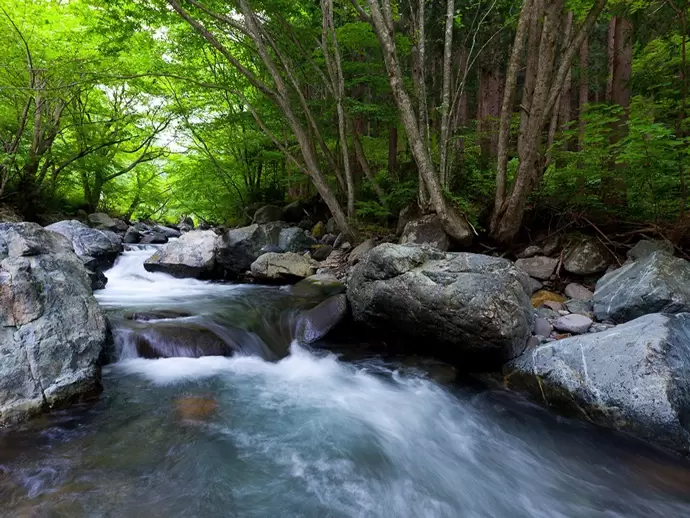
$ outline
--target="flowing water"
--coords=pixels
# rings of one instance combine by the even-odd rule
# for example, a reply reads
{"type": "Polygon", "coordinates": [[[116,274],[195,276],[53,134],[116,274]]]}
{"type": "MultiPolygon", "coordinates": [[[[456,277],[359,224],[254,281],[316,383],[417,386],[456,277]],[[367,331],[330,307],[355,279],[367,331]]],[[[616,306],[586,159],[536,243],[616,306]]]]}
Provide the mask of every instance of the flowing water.
{"type": "MultiPolygon", "coordinates": [[[[315,517],[410,517],[690,517],[690,471],[685,461],[613,432],[556,417],[511,394],[476,387],[442,386],[401,362],[373,357],[346,362],[323,349],[310,349],[291,340],[291,327],[301,303],[288,289],[211,284],[144,272],[142,263],[152,250],[126,252],[109,274],[110,284],[96,296],[112,315],[119,360],[104,370],[104,393],[97,404],[53,414],[20,430],[0,435],[0,515],[16,517],[315,517]],[[234,357],[145,359],[138,357],[134,336],[171,321],[181,329],[211,330],[235,351],[234,357]]],[[[158,335],[158,349],[179,335],[158,335]]]]}

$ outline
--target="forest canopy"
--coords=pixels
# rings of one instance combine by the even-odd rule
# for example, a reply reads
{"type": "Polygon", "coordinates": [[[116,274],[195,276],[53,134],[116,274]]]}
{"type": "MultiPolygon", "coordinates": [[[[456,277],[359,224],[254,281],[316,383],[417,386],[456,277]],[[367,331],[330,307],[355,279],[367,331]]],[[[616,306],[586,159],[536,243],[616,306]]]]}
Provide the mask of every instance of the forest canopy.
{"type": "Polygon", "coordinates": [[[0,33],[4,38],[0,62],[0,202],[14,207],[30,220],[50,214],[103,211],[128,219],[180,220],[181,215],[225,225],[241,224],[260,205],[318,198],[326,204],[341,231],[354,234],[366,226],[388,226],[410,202],[439,216],[447,233],[463,244],[482,232],[503,243],[512,242],[526,226],[565,216],[606,224],[631,222],[673,229],[681,236],[687,225],[688,116],[687,0],[525,0],[521,2],[502,0],[147,0],[0,0],[0,33]]]}

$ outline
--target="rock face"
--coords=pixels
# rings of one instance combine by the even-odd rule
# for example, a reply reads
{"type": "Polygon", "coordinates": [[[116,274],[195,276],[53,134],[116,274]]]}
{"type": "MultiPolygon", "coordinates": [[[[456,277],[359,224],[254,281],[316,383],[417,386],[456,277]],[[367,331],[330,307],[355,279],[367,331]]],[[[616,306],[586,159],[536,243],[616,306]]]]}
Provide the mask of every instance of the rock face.
{"type": "Polygon", "coordinates": [[[535,257],[518,259],[515,264],[518,267],[525,271],[529,276],[539,280],[548,280],[554,273],[559,261],[558,259],[540,256],[535,257]]]}
{"type": "Polygon", "coordinates": [[[255,279],[268,282],[290,282],[305,278],[314,275],[316,271],[316,267],[314,262],[299,254],[290,252],[284,253],[269,253],[261,255],[256,261],[251,264],[251,269],[252,275],[255,279]]]}
{"type": "Polygon", "coordinates": [[[306,231],[298,227],[290,227],[281,230],[278,241],[278,245],[284,252],[303,252],[308,250],[318,242],[306,231]]]}
{"type": "Polygon", "coordinates": [[[583,276],[596,274],[604,272],[611,263],[612,259],[607,249],[595,238],[584,236],[579,238],[575,238],[567,248],[565,252],[563,263],[564,269],[570,273],[583,276]]]}
{"type": "Polygon", "coordinates": [[[461,253],[444,253],[427,246],[383,244],[375,248],[351,272],[347,292],[355,320],[416,345],[427,354],[431,353],[468,369],[481,368],[502,363],[522,353],[531,334],[534,317],[528,294],[530,288],[527,276],[510,261],[477,254],[461,253]]]}
{"type": "Polygon", "coordinates": [[[16,422],[40,411],[68,404],[73,401],[96,395],[100,390],[100,364],[108,336],[105,318],[92,294],[90,280],[80,258],[75,255],[70,241],[33,223],[0,224],[0,321],[0,423],[16,422]]]}
{"type": "Polygon", "coordinates": [[[618,323],[629,321],[646,314],[661,312],[670,313],[690,312],[690,263],[682,259],[676,258],[665,252],[656,252],[640,260],[626,265],[602,277],[597,284],[593,300],[595,317],[601,321],[612,321],[618,323]]]}
{"type": "Polygon", "coordinates": [[[153,272],[163,272],[179,278],[188,277],[203,279],[210,279],[218,276],[215,257],[218,238],[213,231],[191,231],[184,234],[177,240],[170,242],[155,252],[144,264],[145,270],[153,272]]]}
{"type": "Polygon", "coordinates": [[[279,238],[285,225],[279,222],[262,225],[252,225],[236,229],[232,229],[225,233],[219,241],[216,257],[217,263],[232,276],[236,276],[247,271],[251,265],[262,253],[263,248],[270,245],[278,245],[279,238]]]}
{"type": "Polygon", "coordinates": [[[690,377],[687,372],[690,361],[690,314],[668,315],[652,314],[601,333],[584,335],[550,343],[528,351],[506,367],[507,380],[514,387],[527,390],[550,406],[561,406],[601,425],[628,432],[636,436],[686,453],[690,452],[690,438],[688,416],[690,412],[690,377]]]}
{"type": "Polygon", "coordinates": [[[401,244],[426,244],[435,247],[442,251],[447,251],[450,245],[450,241],[449,237],[444,230],[439,217],[435,215],[429,215],[417,220],[411,221],[407,223],[403,231],[400,241],[401,244]]]}
{"type": "Polygon", "coordinates": [[[141,238],[140,243],[145,244],[164,244],[168,242],[168,236],[162,231],[157,229],[153,229],[148,231],[143,232],[141,238]]]}
{"type": "Polygon", "coordinates": [[[272,222],[279,221],[283,218],[283,209],[277,206],[273,205],[267,205],[262,207],[255,212],[253,219],[253,224],[264,224],[272,222]]]}
{"type": "Polygon", "coordinates": [[[76,220],[66,220],[47,226],[46,229],[61,234],[69,239],[72,243],[74,251],[80,256],[89,256],[95,258],[103,268],[108,268],[112,265],[122,249],[122,242],[119,236],[112,231],[93,229],[76,220]]]}

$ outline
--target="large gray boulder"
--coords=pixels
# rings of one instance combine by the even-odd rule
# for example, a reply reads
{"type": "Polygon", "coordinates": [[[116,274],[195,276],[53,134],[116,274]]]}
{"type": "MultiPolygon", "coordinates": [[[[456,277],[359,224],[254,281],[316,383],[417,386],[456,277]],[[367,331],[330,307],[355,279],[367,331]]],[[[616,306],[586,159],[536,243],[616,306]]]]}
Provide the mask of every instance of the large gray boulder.
{"type": "Polygon", "coordinates": [[[102,268],[108,268],[112,266],[115,260],[122,251],[122,240],[118,235],[111,231],[91,228],[84,224],[76,220],[65,220],[45,227],[48,231],[56,232],[66,237],[72,242],[73,248],[77,255],[82,256],[89,256],[94,258],[98,261],[102,268]]]}
{"type": "Polygon", "coordinates": [[[355,320],[417,346],[425,354],[433,354],[468,369],[482,368],[502,363],[522,353],[531,334],[534,317],[529,295],[530,289],[527,275],[507,260],[471,253],[445,253],[428,246],[383,244],[370,251],[366,258],[354,267],[349,278],[347,293],[355,320]]]}
{"type": "Polygon", "coordinates": [[[212,231],[191,231],[184,234],[179,238],[168,243],[155,252],[144,264],[145,270],[153,272],[163,272],[178,278],[188,277],[200,279],[210,279],[218,276],[218,270],[216,266],[216,250],[219,237],[212,231]]]}
{"type": "Polygon", "coordinates": [[[611,272],[600,279],[596,286],[593,301],[596,320],[619,323],[629,321],[646,314],[661,312],[668,313],[690,312],[690,263],[682,259],[676,258],[666,252],[656,252],[611,272]]]}
{"type": "Polygon", "coordinates": [[[255,213],[252,222],[255,224],[264,224],[268,223],[282,220],[283,216],[283,209],[277,206],[273,205],[267,205],[258,209],[255,213]]]}
{"type": "Polygon", "coordinates": [[[690,412],[690,377],[687,370],[690,365],[690,314],[668,315],[652,314],[600,333],[579,336],[546,344],[527,351],[520,357],[506,366],[505,377],[511,386],[528,391],[548,405],[574,412],[589,420],[686,453],[690,452],[689,416],[690,412]]]}
{"type": "Polygon", "coordinates": [[[291,252],[285,253],[267,253],[262,255],[255,261],[251,264],[251,270],[252,276],[255,280],[272,283],[277,282],[292,282],[312,276],[316,273],[316,263],[302,255],[291,252]]]}
{"type": "Polygon", "coordinates": [[[283,222],[274,222],[263,225],[255,224],[240,228],[230,230],[224,234],[217,244],[216,262],[230,275],[235,276],[245,273],[262,253],[262,249],[268,246],[277,246],[281,233],[285,226],[283,222]]]}
{"type": "Polygon", "coordinates": [[[440,218],[435,215],[428,215],[419,219],[408,222],[404,228],[400,241],[401,244],[427,244],[443,251],[448,251],[450,244],[450,239],[443,227],[440,218]]]}
{"type": "Polygon", "coordinates": [[[589,236],[574,236],[564,252],[563,266],[566,271],[573,274],[584,276],[598,274],[604,272],[612,262],[611,255],[605,246],[596,238],[589,236]]]}
{"type": "Polygon", "coordinates": [[[319,242],[305,230],[298,227],[290,227],[282,230],[279,236],[278,245],[280,249],[286,252],[302,252],[310,250],[310,249],[319,242]]]}
{"type": "Polygon", "coordinates": [[[47,231],[34,223],[2,223],[0,227],[0,370],[0,424],[13,423],[42,411],[65,405],[80,399],[97,395],[100,390],[100,366],[108,336],[105,318],[92,294],[91,282],[82,262],[72,249],[72,243],[60,234],[47,231]]]}

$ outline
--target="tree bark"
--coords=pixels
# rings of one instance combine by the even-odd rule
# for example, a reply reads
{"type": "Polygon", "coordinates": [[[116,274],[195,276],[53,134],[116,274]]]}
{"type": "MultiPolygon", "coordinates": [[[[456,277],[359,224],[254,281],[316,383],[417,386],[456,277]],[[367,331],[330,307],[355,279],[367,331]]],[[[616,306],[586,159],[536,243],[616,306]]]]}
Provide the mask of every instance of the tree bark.
{"type": "Polygon", "coordinates": [[[589,79],[588,75],[589,55],[589,48],[588,39],[585,39],[580,47],[579,66],[579,137],[578,149],[583,151],[586,126],[583,115],[589,100],[589,79]]]}
{"type": "Polygon", "coordinates": [[[398,150],[398,129],[396,123],[392,123],[389,125],[388,138],[388,170],[390,177],[396,180],[399,180],[398,175],[398,162],[397,158],[398,150]]]}
{"type": "Polygon", "coordinates": [[[498,162],[497,163],[496,188],[494,205],[495,209],[492,217],[491,228],[497,223],[494,219],[499,213],[498,209],[502,206],[505,200],[508,156],[508,148],[510,137],[510,125],[512,118],[516,86],[528,29],[533,15],[534,5],[534,0],[524,0],[520,14],[514,42],[512,47],[507,70],[499,125],[497,149],[498,162]]]}
{"type": "Polygon", "coordinates": [[[607,40],[607,64],[608,68],[607,79],[605,94],[605,101],[610,103],[612,96],[612,85],[613,83],[615,54],[616,28],[617,19],[614,15],[609,22],[607,40]]]}
{"type": "Polygon", "coordinates": [[[448,188],[450,180],[450,172],[447,159],[449,150],[449,131],[451,91],[451,79],[452,57],[453,29],[455,10],[455,5],[454,0],[447,0],[447,8],[445,26],[443,58],[443,77],[441,101],[441,118],[439,148],[440,162],[440,173],[443,185],[448,188]]]}

